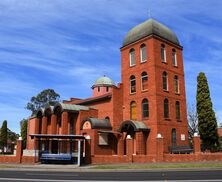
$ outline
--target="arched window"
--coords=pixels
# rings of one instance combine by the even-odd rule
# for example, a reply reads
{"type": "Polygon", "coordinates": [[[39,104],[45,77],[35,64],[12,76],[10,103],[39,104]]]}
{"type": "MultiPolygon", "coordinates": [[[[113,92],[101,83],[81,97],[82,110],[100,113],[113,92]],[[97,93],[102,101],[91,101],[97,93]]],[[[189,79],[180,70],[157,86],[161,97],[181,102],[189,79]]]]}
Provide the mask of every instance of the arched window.
{"type": "Polygon", "coordinates": [[[172,142],[172,146],[176,146],[176,129],[174,128],[173,127],[171,135],[172,139],[171,137],[172,142]]]}
{"type": "Polygon", "coordinates": [[[110,121],[110,118],[108,116],[104,118],[107,119],[105,120],[110,121]]]}
{"type": "Polygon", "coordinates": [[[60,126],[61,128],[61,118],[62,112],[60,107],[56,107],[54,112],[55,112],[57,120],[57,134],[60,126]]]}
{"type": "Polygon", "coordinates": [[[163,43],[161,46],[161,58],[162,62],[166,63],[166,54],[165,45],[163,43]]]}
{"type": "Polygon", "coordinates": [[[149,116],[149,103],[147,99],[143,99],[142,104],[142,117],[144,118],[148,118],[149,116]]]}
{"type": "Polygon", "coordinates": [[[136,79],[134,75],[133,74],[130,78],[130,93],[135,93],[136,91],[136,79]]]}
{"type": "Polygon", "coordinates": [[[136,65],[135,64],[135,50],[132,48],[129,53],[130,61],[130,66],[136,65]]]}
{"type": "Polygon", "coordinates": [[[177,75],[175,75],[174,78],[174,89],[175,93],[179,93],[179,80],[177,75]]]}
{"type": "Polygon", "coordinates": [[[140,61],[142,62],[146,62],[147,59],[146,46],[147,45],[143,44],[140,46],[140,61]]]}
{"type": "Polygon", "coordinates": [[[173,66],[177,66],[177,61],[176,50],[174,49],[172,49],[172,60],[173,66]]]}
{"type": "Polygon", "coordinates": [[[100,87],[98,87],[98,92],[100,92],[100,87]]]}
{"type": "Polygon", "coordinates": [[[168,99],[165,99],[164,102],[164,118],[169,118],[169,103],[168,99]]]}
{"type": "Polygon", "coordinates": [[[148,89],[148,76],[146,72],[142,72],[141,77],[141,90],[143,91],[148,89]]]}
{"type": "Polygon", "coordinates": [[[70,121],[70,125],[69,130],[70,135],[74,134],[74,119],[75,119],[74,115],[71,115],[70,119],[69,123],[70,121]]]}
{"type": "Polygon", "coordinates": [[[134,101],[133,100],[130,104],[130,119],[132,120],[136,120],[137,119],[136,114],[136,102],[134,101]]]}
{"type": "Polygon", "coordinates": [[[109,87],[106,87],[106,92],[109,92],[109,87]]]}
{"type": "Polygon", "coordinates": [[[163,86],[163,90],[168,90],[168,76],[166,72],[163,72],[162,77],[163,86]]]}
{"type": "Polygon", "coordinates": [[[180,120],[180,116],[181,118],[180,113],[180,102],[178,101],[177,100],[175,105],[176,111],[176,119],[179,120],[180,120]]]}

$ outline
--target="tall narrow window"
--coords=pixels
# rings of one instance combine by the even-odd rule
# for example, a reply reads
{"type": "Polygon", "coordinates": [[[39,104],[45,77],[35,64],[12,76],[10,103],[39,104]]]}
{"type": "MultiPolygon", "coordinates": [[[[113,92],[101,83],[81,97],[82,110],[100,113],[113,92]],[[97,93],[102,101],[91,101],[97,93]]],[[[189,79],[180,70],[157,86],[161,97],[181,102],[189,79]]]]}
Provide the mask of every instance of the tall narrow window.
{"type": "Polygon", "coordinates": [[[130,61],[130,66],[136,65],[135,64],[135,50],[132,48],[129,53],[130,61]]]}
{"type": "Polygon", "coordinates": [[[109,87],[106,87],[106,92],[109,92],[109,87]]]}
{"type": "Polygon", "coordinates": [[[141,88],[142,86],[141,90],[143,91],[148,89],[148,76],[146,72],[142,72],[141,77],[141,88]]]}
{"type": "Polygon", "coordinates": [[[147,59],[146,46],[147,45],[143,44],[140,46],[140,60],[141,62],[145,62],[147,59]]]}
{"type": "Polygon", "coordinates": [[[174,48],[172,51],[172,60],[173,66],[177,66],[177,61],[176,50],[174,48]]]}
{"type": "Polygon", "coordinates": [[[180,116],[181,118],[180,113],[180,102],[178,101],[177,100],[175,105],[176,109],[176,119],[179,120],[180,120],[180,116]]]}
{"type": "Polygon", "coordinates": [[[69,131],[70,135],[74,134],[74,119],[73,114],[70,119],[70,129],[69,127],[70,131],[70,133],[69,131]]]}
{"type": "Polygon", "coordinates": [[[163,72],[162,77],[163,86],[163,90],[168,90],[168,76],[166,72],[163,72]]]}
{"type": "Polygon", "coordinates": [[[174,78],[174,89],[175,93],[179,93],[179,83],[178,76],[175,75],[174,78]]]}
{"type": "Polygon", "coordinates": [[[130,93],[135,93],[136,91],[136,79],[134,75],[133,74],[130,78],[130,93]]]}
{"type": "Polygon", "coordinates": [[[166,54],[165,45],[162,44],[161,47],[161,58],[162,62],[166,63],[166,54]]]}
{"type": "Polygon", "coordinates": [[[176,146],[176,129],[174,128],[173,127],[171,135],[172,139],[171,137],[172,142],[172,146],[176,146]]]}
{"type": "Polygon", "coordinates": [[[164,118],[169,118],[169,103],[168,99],[165,99],[164,102],[164,118]]]}
{"type": "Polygon", "coordinates": [[[133,100],[130,104],[130,116],[131,120],[136,120],[137,119],[136,116],[136,102],[134,101],[133,100]]]}
{"type": "Polygon", "coordinates": [[[149,103],[147,99],[143,99],[142,104],[142,117],[144,118],[148,118],[149,116],[149,103]]]}
{"type": "Polygon", "coordinates": [[[98,92],[100,92],[100,87],[98,87],[98,92]]]}

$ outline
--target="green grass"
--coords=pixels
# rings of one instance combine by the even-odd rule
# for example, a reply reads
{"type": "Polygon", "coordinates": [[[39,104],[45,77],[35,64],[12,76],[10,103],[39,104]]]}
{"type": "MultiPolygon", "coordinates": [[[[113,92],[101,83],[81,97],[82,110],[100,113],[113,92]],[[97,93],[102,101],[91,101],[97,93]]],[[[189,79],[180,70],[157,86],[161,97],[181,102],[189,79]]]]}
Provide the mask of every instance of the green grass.
{"type": "Polygon", "coordinates": [[[0,169],[9,168],[14,168],[14,166],[2,164],[0,164],[0,169]]]}
{"type": "Polygon", "coordinates": [[[214,162],[210,163],[206,162],[208,163],[172,163],[168,164],[170,163],[163,164],[165,163],[149,164],[134,164],[112,165],[100,165],[94,166],[90,169],[165,169],[186,168],[222,168],[222,162],[218,163],[219,162],[212,163],[214,162]]]}

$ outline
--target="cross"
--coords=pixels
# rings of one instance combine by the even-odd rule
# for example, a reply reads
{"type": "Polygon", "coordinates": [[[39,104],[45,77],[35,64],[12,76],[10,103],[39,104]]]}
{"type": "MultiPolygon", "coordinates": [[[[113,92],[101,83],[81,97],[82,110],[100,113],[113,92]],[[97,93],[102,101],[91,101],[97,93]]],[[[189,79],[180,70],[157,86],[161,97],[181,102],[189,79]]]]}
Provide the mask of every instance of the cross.
{"type": "Polygon", "coordinates": [[[148,13],[149,18],[151,18],[151,10],[149,8],[148,13]]]}

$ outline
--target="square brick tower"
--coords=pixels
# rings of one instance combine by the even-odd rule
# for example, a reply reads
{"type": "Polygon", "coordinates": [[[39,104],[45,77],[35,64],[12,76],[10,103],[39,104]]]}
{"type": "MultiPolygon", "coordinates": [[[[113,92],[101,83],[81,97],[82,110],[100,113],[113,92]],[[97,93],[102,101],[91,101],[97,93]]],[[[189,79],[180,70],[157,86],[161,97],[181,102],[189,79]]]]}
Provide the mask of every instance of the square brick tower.
{"type": "MultiPolygon", "coordinates": [[[[125,37],[121,51],[121,75],[123,86],[123,121],[129,121],[143,122],[149,129],[149,133],[144,136],[145,148],[146,154],[154,154],[156,150],[156,138],[157,134],[161,134],[164,139],[164,151],[167,152],[170,146],[177,146],[188,145],[188,130],[186,106],[185,86],[184,77],[184,70],[182,53],[183,49],[175,33],[167,27],[153,19],[149,19],[131,29],[125,37]]],[[[143,145],[142,143],[137,145],[143,145]]]]}

